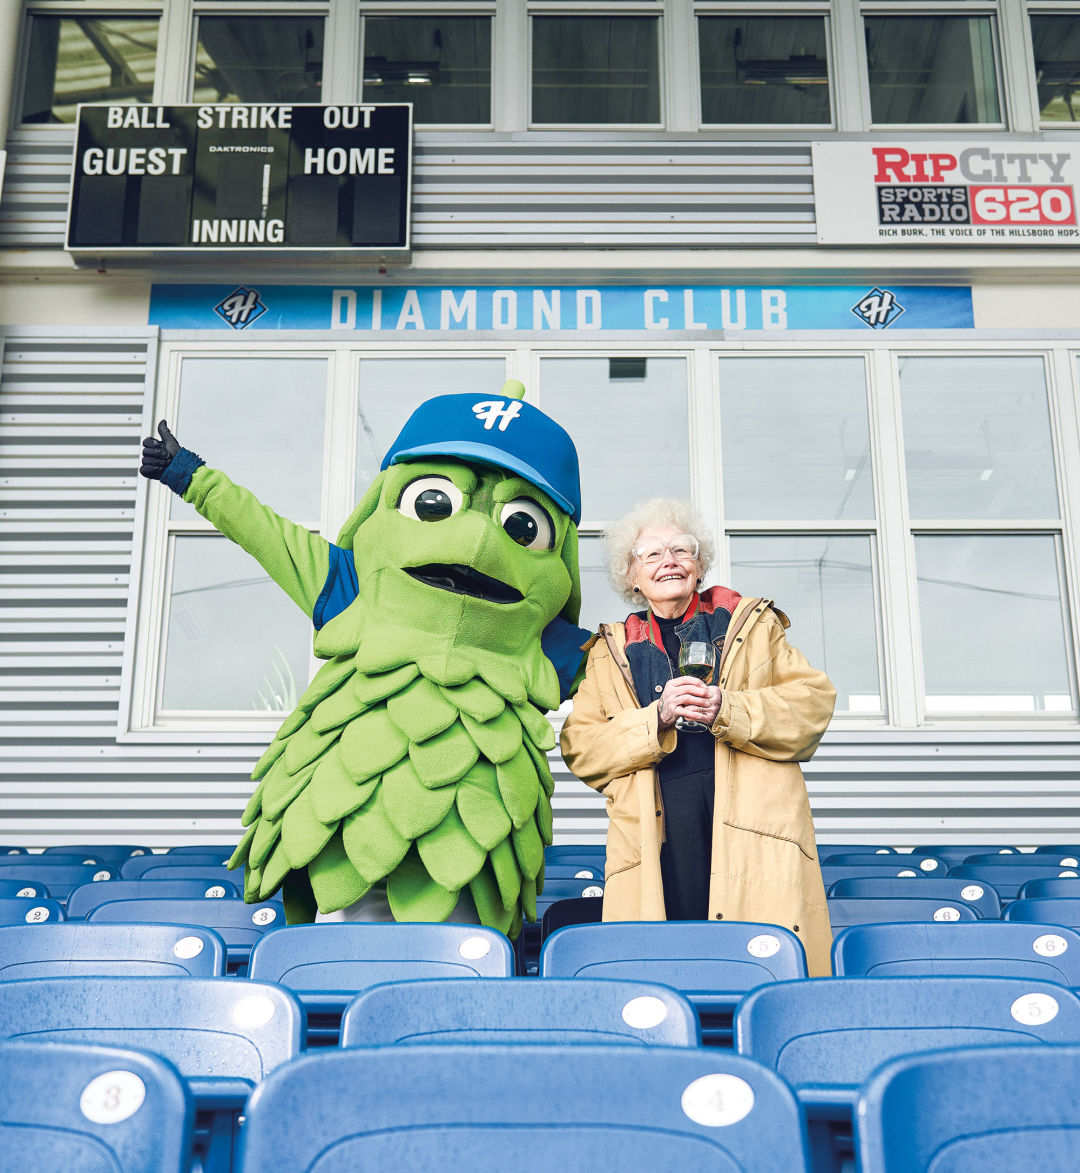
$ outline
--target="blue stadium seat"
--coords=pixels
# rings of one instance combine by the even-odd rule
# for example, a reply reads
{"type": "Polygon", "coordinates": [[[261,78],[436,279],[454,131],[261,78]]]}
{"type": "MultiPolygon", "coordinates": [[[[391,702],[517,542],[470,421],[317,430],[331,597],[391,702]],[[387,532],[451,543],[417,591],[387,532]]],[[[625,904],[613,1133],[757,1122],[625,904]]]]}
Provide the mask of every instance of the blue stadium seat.
{"type": "Polygon", "coordinates": [[[0,898],[25,897],[47,897],[49,892],[44,882],[18,879],[0,879],[0,898]]]}
{"type": "Polygon", "coordinates": [[[50,898],[0,897],[0,925],[33,924],[53,923],[64,920],[64,910],[58,902],[50,898]]]}
{"type": "MultiPolygon", "coordinates": [[[[138,877],[131,877],[150,882],[166,880],[194,879],[213,884],[226,880],[233,882],[242,890],[244,875],[243,869],[231,871],[220,865],[210,864],[175,864],[163,867],[155,866],[147,869],[138,877]]],[[[178,856],[178,860],[192,857],[178,856]]]]}
{"type": "Polygon", "coordinates": [[[216,879],[211,883],[205,881],[188,879],[174,880],[127,880],[120,879],[81,886],[73,890],[67,901],[67,919],[83,919],[94,908],[114,900],[176,898],[201,899],[238,899],[240,894],[234,881],[216,879]]]}
{"type": "Polygon", "coordinates": [[[523,975],[533,975],[537,972],[542,936],[543,915],[552,904],[565,899],[595,899],[598,906],[596,916],[597,921],[602,915],[603,880],[553,878],[548,880],[546,869],[542,894],[537,895],[537,922],[525,922],[515,944],[519,972],[523,975]]]}
{"type": "Polygon", "coordinates": [[[958,900],[948,900],[936,897],[924,898],[913,896],[895,896],[891,897],[831,897],[828,901],[829,916],[834,936],[853,925],[886,922],[929,921],[972,921],[980,919],[975,910],[958,900]]]}
{"type": "Polygon", "coordinates": [[[20,861],[16,864],[0,859],[0,879],[36,881],[45,885],[52,898],[64,903],[72,890],[81,884],[117,878],[115,870],[104,866],[49,863],[43,854],[29,857],[19,857],[20,861]]]}
{"type": "Polygon", "coordinates": [[[7,855],[20,855],[29,853],[28,848],[11,845],[4,845],[0,847],[0,857],[7,855]]]}
{"type": "Polygon", "coordinates": [[[775,983],[750,992],[739,1005],[735,1019],[736,1051],[771,1067],[792,1086],[806,1112],[811,1146],[818,1170],[840,1170],[853,1159],[853,1112],[859,1088],[876,1066],[896,1056],[948,1047],[980,1045],[1080,1043],[1080,997],[1055,983],[1005,978],[920,977],[916,978],[851,978],[775,983]]]}
{"type": "Polygon", "coordinates": [[[346,1008],[341,1027],[341,1046],[444,1043],[615,1044],[698,1046],[700,1039],[697,1017],[688,1000],[669,987],[645,982],[551,978],[541,981],[496,978],[477,983],[474,979],[450,979],[384,983],[359,994],[346,1008]]]}
{"type": "Polygon", "coordinates": [[[1043,865],[1025,862],[1023,866],[1004,864],[961,864],[950,869],[949,876],[963,878],[993,885],[998,892],[1003,903],[1016,899],[1021,885],[1030,879],[1080,875],[1076,869],[1063,869],[1057,865],[1043,865]]]}
{"type": "Polygon", "coordinates": [[[1001,855],[989,853],[974,854],[966,858],[962,863],[967,866],[991,866],[1020,869],[1049,867],[1076,868],[1076,864],[1061,865],[1055,856],[1036,852],[1019,852],[1007,855],[1001,855]]]}
{"type": "Polygon", "coordinates": [[[285,918],[283,905],[279,900],[247,905],[241,900],[208,899],[201,898],[147,898],[120,900],[102,904],[90,911],[86,918],[87,924],[150,922],[180,924],[198,924],[215,930],[225,942],[227,951],[227,973],[240,976],[246,971],[252,947],[261,937],[284,926],[285,918]]]}
{"type": "Polygon", "coordinates": [[[980,920],[973,923],[911,923],[855,925],[839,934],[833,944],[833,968],[837,976],[871,976],[876,977],[969,975],[1015,977],[1054,981],[1066,986],[1080,986],[1080,934],[1059,926],[980,920]]]}
{"type": "Polygon", "coordinates": [[[330,923],[290,926],[263,936],[252,949],[248,973],[253,980],[276,981],[297,993],[308,1014],[308,1047],[332,1044],[337,1041],[341,1015],[348,1002],[361,991],[382,982],[438,977],[511,977],[514,973],[514,954],[508,938],[494,930],[474,925],[401,923],[330,923]]]}
{"type": "Polygon", "coordinates": [[[151,848],[132,844],[109,844],[58,845],[44,848],[42,854],[67,853],[82,853],[95,856],[114,869],[119,869],[127,858],[151,854],[151,848]]]}
{"type": "Polygon", "coordinates": [[[538,1173],[688,1170],[700,1173],[805,1173],[807,1169],[804,1128],[793,1093],[767,1068],[736,1055],[690,1048],[610,1046],[447,1045],[358,1048],[304,1055],[270,1075],[251,1097],[242,1150],[242,1172],[368,1169],[468,1170],[472,1173],[503,1173],[517,1166],[538,1173]]]}
{"type": "Polygon", "coordinates": [[[819,861],[824,862],[828,855],[847,853],[896,854],[896,848],[887,845],[870,843],[824,843],[819,840],[817,844],[817,850],[819,861]]]}
{"type": "Polygon", "coordinates": [[[558,899],[544,910],[541,920],[541,942],[558,929],[571,924],[600,923],[602,919],[602,901],[598,902],[593,898],[558,899]]]}
{"type": "Polygon", "coordinates": [[[159,1057],[134,1050],[63,1043],[11,1042],[0,1045],[0,1137],[0,1165],[6,1172],[67,1173],[187,1173],[190,1161],[192,1104],[189,1091],[173,1066],[159,1057]]]}
{"type": "Polygon", "coordinates": [[[76,849],[51,851],[47,849],[39,853],[32,853],[25,858],[19,858],[15,862],[26,864],[39,864],[44,867],[77,866],[91,866],[98,869],[106,867],[115,867],[106,860],[104,856],[90,849],[84,850],[76,849]]]}
{"type": "Polygon", "coordinates": [[[1010,904],[1003,915],[1004,921],[1011,921],[1064,926],[1080,932],[1080,896],[1068,897],[1048,896],[1050,897],[1019,899],[1010,904]]]}
{"type": "Polygon", "coordinates": [[[87,975],[172,976],[225,976],[225,945],[218,933],[201,927],[152,924],[95,925],[82,922],[65,922],[54,924],[0,926],[0,981],[30,978],[87,975]]]}
{"type": "Polygon", "coordinates": [[[1040,879],[1026,880],[1020,887],[1017,894],[1017,899],[1025,899],[1061,896],[1066,897],[1080,896],[1080,877],[1054,877],[1040,879]]]}
{"type": "Polygon", "coordinates": [[[865,1085],[857,1105],[858,1121],[857,1148],[862,1169],[879,1173],[1012,1173],[1033,1169],[1040,1173],[1075,1173],[1080,1142],[1080,1045],[966,1048],[904,1057],[878,1068],[865,1085]]]}
{"type": "Polygon", "coordinates": [[[599,881],[602,885],[604,879],[603,872],[603,862],[597,864],[581,864],[545,863],[544,871],[545,885],[548,881],[557,879],[561,880],[566,879],[573,880],[578,879],[599,881]]]}
{"type": "Polygon", "coordinates": [[[159,1055],[172,1062],[187,1082],[196,1102],[194,1153],[206,1173],[228,1173],[233,1163],[240,1119],[251,1091],[269,1072],[301,1052],[304,1042],[303,1011],[296,999],[278,985],[221,978],[113,977],[42,978],[0,983],[0,1039],[136,1047],[159,1055]]]}
{"type": "MultiPolygon", "coordinates": [[[[1047,855],[1060,857],[1053,862],[1060,862],[1066,858],[1073,860],[1080,860],[1080,844],[1050,844],[1035,847],[1033,854],[1038,855],[1047,855]]],[[[1072,863],[1064,866],[1074,866],[1072,863]]]]}
{"type": "Polygon", "coordinates": [[[602,863],[606,856],[606,845],[602,843],[592,843],[590,844],[557,844],[549,845],[544,848],[545,861],[560,862],[567,856],[575,857],[575,863],[577,856],[588,856],[602,863]]]}
{"type": "Polygon", "coordinates": [[[122,865],[119,878],[130,879],[141,878],[149,869],[179,867],[202,867],[220,870],[222,875],[228,875],[225,865],[233,853],[227,849],[223,849],[219,852],[180,854],[155,854],[131,858],[122,865]]]}
{"type": "Polygon", "coordinates": [[[889,876],[908,879],[914,882],[920,882],[926,879],[926,874],[911,866],[902,862],[903,856],[898,853],[889,859],[889,865],[832,865],[826,864],[821,866],[822,877],[827,891],[839,880],[864,877],[878,877],[889,876]]]}
{"type": "Polygon", "coordinates": [[[831,867],[843,866],[848,867],[857,866],[888,867],[895,868],[899,866],[916,869],[928,876],[942,876],[947,875],[948,867],[944,861],[934,856],[897,853],[891,856],[883,854],[869,853],[832,854],[823,862],[831,867]]]}
{"type": "Polygon", "coordinates": [[[803,947],[793,932],[771,924],[726,921],[720,922],[609,922],[591,925],[572,925],[559,930],[545,940],[540,953],[540,977],[616,978],[665,983],[680,991],[693,1004],[701,1022],[703,1043],[715,1046],[730,1046],[732,1013],[739,998],[750,989],[767,982],[808,976],[803,947]]]}
{"type": "Polygon", "coordinates": [[[878,897],[894,896],[941,899],[962,902],[973,909],[981,918],[1000,919],[1001,903],[996,890],[992,886],[956,877],[924,880],[917,889],[911,888],[909,879],[890,877],[858,877],[835,882],[828,891],[829,898],[878,897]]]}
{"type": "Polygon", "coordinates": [[[206,844],[189,844],[170,847],[165,854],[174,856],[187,854],[219,856],[223,853],[227,856],[231,855],[235,845],[206,844]]]}
{"type": "Polygon", "coordinates": [[[926,853],[946,861],[950,867],[963,863],[968,856],[976,854],[1013,854],[1019,852],[1019,848],[1007,845],[998,844],[927,844],[912,849],[914,853],[926,853]]]}

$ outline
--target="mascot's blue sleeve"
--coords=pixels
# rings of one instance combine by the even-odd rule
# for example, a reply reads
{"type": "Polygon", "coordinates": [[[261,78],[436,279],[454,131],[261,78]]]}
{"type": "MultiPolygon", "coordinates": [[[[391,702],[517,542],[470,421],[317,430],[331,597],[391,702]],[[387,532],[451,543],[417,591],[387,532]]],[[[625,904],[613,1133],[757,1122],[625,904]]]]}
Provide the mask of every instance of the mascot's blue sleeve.
{"type": "Polygon", "coordinates": [[[582,648],[592,637],[592,632],[572,624],[559,615],[547,625],[541,636],[541,645],[544,653],[554,666],[559,680],[561,699],[565,701],[575,693],[582,677],[586,656],[582,648]]]}

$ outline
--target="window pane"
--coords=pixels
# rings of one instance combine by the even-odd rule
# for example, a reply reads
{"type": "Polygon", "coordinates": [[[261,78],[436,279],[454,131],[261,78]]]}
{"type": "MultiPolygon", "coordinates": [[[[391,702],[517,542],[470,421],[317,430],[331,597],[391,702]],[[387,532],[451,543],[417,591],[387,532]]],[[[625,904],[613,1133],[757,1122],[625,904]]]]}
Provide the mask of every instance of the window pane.
{"type": "Polygon", "coordinates": [[[363,100],[369,102],[412,102],[415,123],[486,123],[490,122],[491,22],[489,17],[436,16],[413,16],[405,17],[366,17],[364,24],[363,100]]]}
{"type": "Polygon", "coordinates": [[[732,587],[745,596],[772,598],[793,622],[786,636],[805,655],[812,665],[827,672],[837,689],[837,711],[880,714],[884,707],[879,678],[878,628],[876,619],[871,541],[868,536],[735,536],[731,539],[732,587]]]}
{"type": "MultiPolygon", "coordinates": [[[[319,524],[321,504],[327,364],[322,358],[186,358],[182,362],[178,416],[170,423],[180,443],[248,489],[278,513],[304,524],[319,524]]],[[[171,494],[171,517],[187,520],[197,516],[193,508],[171,494]]]]}
{"type": "Polygon", "coordinates": [[[1041,360],[1033,357],[975,357],[909,358],[899,359],[910,516],[914,518],[1057,518],[1058,509],[1044,369],[1041,360]]]}
{"type": "Polygon", "coordinates": [[[194,102],[301,102],[318,103],[321,99],[323,60],[324,23],[322,17],[204,17],[199,17],[193,97],[194,102]]]}
{"type": "Polygon", "coordinates": [[[595,632],[600,622],[610,623],[623,620],[631,611],[641,609],[625,602],[618,596],[609,581],[606,568],[606,551],[604,542],[599,536],[586,534],[579,537],[579,563],[582,592],[582,604],[579,624],[595,632]]]}
{"type": "Polygon", "coordinates": [[[532,19],[532,122],[537,123],[655,123],[660,122],[658,20],[652,17],[537,16],[532,19]]]}
{"type": "Polygon", "coordinates": [[[919,17],[866,16],[865,25],[872,117],[876,123],[980,123],[1001,121],[991,19],[987,17],[919,17]]]}
{"type": "Polygon", "coordinates": [[[703,123],[826,123],[831,121],[825,22],[824,17],[707,17],[698,19],[703,123]]]}
{"type": "Polygon", "coordinates": [[[377,475],[384,455],[411,413],[419,404],[435,395],[473,392],[486,396],[497,395],[505,380],[505,359],[500,356],[487,358],[362,359],[360,363],[359,406],[355,492],[357,502],[377,475]]]}
{"type": "Polygon", "coordinates": [[[969,535],[918,535],[915,540],[927,712],[971,713],[998,712],[1072,711],[1073,704],[1057,540],[1045,535],[969,535]]]}
{"type": "Polygon", "coordinates": [[[790,520],[873,519],[874,509],[864,364],[861,358],[721,358],[719,367],[725,514],[732,520],[790,520]]]}
{"type": "Polygon", "coordinates": [[[616,359],[596,358],[548,358],[541,361],[540,405],[569,432],[577,447],[581,472],[583,518],[588,526],[602,525],[623,516],[638,500],[659,496],[686,497],[690,494],[686,362],[680,358],[616,359]]]}
{"type": "Polygon", "coordinates": [[[27,76],[23,99],[22,120],[27,123],[74,122],[78,102],[140,103],[152,101],[159,23],[156,17],[58,17],[34,15],[31,22],[27,76]]]}
{"type": "Polygon", "coordinates": [[[161,708],[168,710],[260,710],[291,711],[308,680],[311,622],[250,556],[224,538],[181,536],[174,540],[170,607],[165,646],[161,708]]]}
{"type": "Polygon", "coordinates": [[[1066,121],[1075,123],[1080,115],[1080,14],[1063,15],[1034,15],[1030,16],[1035,71],[1041,120],[1046,121],[1066,121]]]}

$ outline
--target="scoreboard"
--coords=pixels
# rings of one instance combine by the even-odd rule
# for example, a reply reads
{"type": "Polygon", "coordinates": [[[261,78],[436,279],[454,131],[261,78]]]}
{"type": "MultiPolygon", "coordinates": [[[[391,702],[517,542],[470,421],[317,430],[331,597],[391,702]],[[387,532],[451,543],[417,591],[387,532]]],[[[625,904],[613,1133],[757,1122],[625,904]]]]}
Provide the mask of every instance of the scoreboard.
{"type": "Polygon", "coordinates": [[[95,253],[168,251],[397,250],[409,249],[412,157],[412,105],[387,103],[374,105],[238,104],[166,106],[142,105],[83,105],[79,106],[66,243],[68,251],[95,253]]]}

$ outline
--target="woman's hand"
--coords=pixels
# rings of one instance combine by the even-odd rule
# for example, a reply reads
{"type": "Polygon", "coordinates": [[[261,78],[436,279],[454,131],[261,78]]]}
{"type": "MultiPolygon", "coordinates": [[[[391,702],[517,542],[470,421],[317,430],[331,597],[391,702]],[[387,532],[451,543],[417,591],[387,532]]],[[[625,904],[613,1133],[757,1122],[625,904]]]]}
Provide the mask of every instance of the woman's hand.
{"type": "Polygon", "coordinates": [[[679,717],[711,727],[718,714],[722,699],[722,690],[715,686],[707,685],[694,677],[682,676],[671,680],[664,686],[658,706],[658,724],[661,731],[671,728],[679,717]]]}

